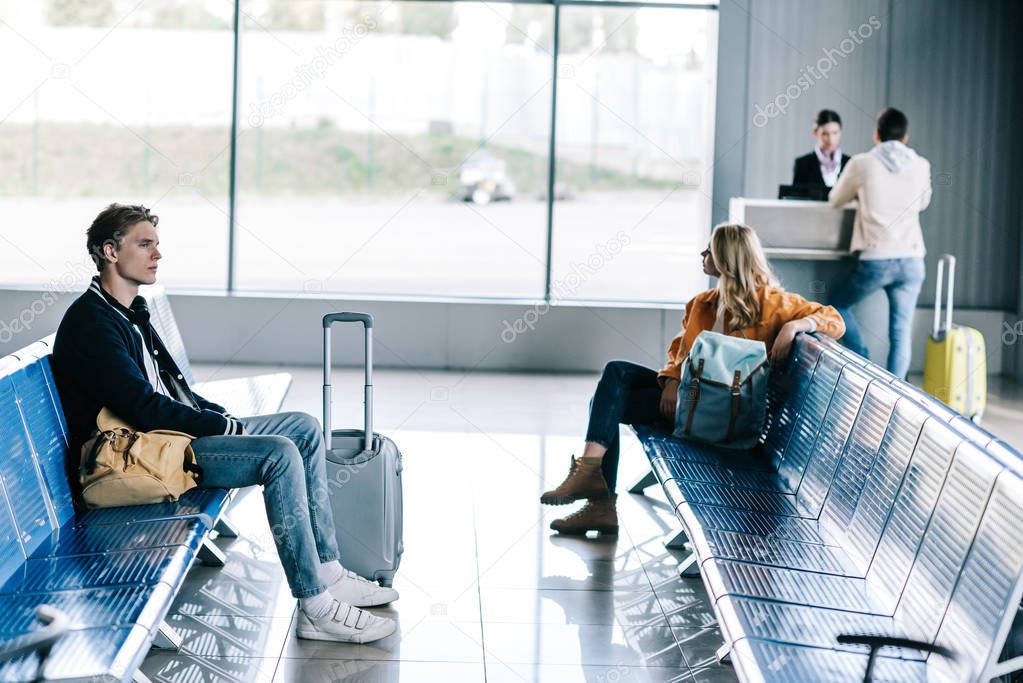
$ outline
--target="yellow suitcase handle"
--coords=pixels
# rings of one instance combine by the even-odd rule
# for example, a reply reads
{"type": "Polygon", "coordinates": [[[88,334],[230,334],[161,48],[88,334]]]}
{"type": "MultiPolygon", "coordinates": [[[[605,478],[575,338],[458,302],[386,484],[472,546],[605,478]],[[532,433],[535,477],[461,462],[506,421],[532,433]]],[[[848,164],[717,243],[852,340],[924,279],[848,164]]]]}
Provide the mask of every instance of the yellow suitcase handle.
{"type": "Polygon", "coordinates": [[[935,306],[932,330],[932,337],[937,341],[942,341],[952,326],[952,316],[956,257],[950,254],[944,254],[939,257],[937,265],[935,306]],[[943,327],[941,326],[942,296],[942,288],[946,263],[948,268],[947,294],[943,327]]]}

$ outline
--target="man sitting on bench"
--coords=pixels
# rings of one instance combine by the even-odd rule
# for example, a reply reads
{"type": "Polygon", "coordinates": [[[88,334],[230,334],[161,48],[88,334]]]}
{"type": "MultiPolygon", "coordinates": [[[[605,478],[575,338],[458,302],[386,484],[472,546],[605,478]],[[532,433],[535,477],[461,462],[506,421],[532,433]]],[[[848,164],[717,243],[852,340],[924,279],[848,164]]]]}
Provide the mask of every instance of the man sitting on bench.
{"type": "Polygon", "coordinates": [[[265,505],[277,549],[292,593],[300,602],[297,635],[302,638],[363,643],[389,636],[397,626],[392,619],[376,616],[359,608],[386,604],[398,598],[397,592],[363,579],[342,567],[327,490],[324,443],[318,421],[306,413],[294,412],[234,419],[225,409],[192,392],[149,321],[149,311],[138,287],[156,282],[159,260],[158,217],[142,206],[111,204],[98,215],[87,232],[87,248],[99,271],[84,294],[69,307],[57,331],[52,360],[55,379],[69,427],[71,452],[77,454],[96,428],[96,418],[104,406],[140,432],[166,428],[195,436],[192,446],[203,474],[199,486],[229,489],[262,484],[265,505]]]}

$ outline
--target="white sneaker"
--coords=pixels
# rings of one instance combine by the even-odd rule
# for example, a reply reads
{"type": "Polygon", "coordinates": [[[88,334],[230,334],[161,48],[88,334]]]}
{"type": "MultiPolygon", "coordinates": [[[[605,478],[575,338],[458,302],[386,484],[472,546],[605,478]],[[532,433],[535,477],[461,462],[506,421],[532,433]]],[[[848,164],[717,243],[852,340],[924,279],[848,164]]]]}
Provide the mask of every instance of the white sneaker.
{"type": "Polygon", "coordinates": [[[391,619],[377,616],[352,605],[335,600],[327,614],[315,620],[308,617],[300,607],[298,611],[297,634],[298,638],[341,642],[364,643],[374,641],[391,635],[396,629],[396,622],[391,619]]]}
{"type": "Polygon", "coordinates": [[[337,600],[344,603],[348,603],[357,607],[369,607],[383,605],[397,600],[399,596],[398,592],[392,588],[382,587],[375,582],[369,581],[349,570],[345,569],[342,578],[334,584],[327,587],[330,594],[337,600]]]}

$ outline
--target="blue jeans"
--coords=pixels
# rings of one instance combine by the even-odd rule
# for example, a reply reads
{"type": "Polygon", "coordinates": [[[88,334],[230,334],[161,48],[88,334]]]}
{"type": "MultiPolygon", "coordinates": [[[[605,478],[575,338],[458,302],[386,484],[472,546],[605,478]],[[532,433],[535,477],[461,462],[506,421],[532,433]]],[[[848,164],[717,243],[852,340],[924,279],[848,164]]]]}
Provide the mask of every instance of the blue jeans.
{"type": "Polygon", "coordinates": [[[923,258],[903,258],[898,259],[860,260],[854,270],[839,286],[832,296],[830,302],[842,316],[846,325],[846,331],[841,341],[853,351],[869,359],[869,354],[851,307],[872,293],[883,288],[889,301],[889,334],[890,348],[887,361],[887,371],[905,380],[911,357],[911,331],[913,316],[925,274],[925,267],[923,258]]]}
{"type": "Polygon", "coordinates": [[[602,472],[609,490],[614,494],[620,453],[619,424],[646,424],[662,426],[671,431],[672,423],[661,416],[659,408],[662,391],[658,383],[658,371],[628,361],[616,360],[606,363],[590,404],[590,411],[586,440],[608,448],[602,460],[602,472]]]}
{"type": "Polygon", "coordinates": [[[192,441],[198,465],[203,468],[202,487],[236,488],[262,484],[265,505],[274,540],[293,596],[297,598],[310,597],[326,590],[318,575],[319,563],[340,559],[327,487],[324,443],[318,421],[306,413],[290,412],[241,419],[246,434],[242,436],[207,436],[192,441]]]}

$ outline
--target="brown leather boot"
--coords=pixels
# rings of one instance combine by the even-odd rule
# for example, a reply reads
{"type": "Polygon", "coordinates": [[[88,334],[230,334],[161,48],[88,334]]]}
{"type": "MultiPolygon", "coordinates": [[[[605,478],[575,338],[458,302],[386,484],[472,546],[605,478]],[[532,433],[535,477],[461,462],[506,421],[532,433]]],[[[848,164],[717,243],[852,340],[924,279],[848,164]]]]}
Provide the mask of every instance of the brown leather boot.
{"type": "Polygon", "coordinates": [[[608,498],[609,493],[599,464],[591,464],[586,462],[581,458],[577,459],[573,455],[568,476],[557,488],[542,494],[541,503],[547,505],[562,505],[571,503],[581,499],[598,500],[608,498]]]}
{"type": "Polygon", "coordinates": [[[593,530],[602,534],[617,535],[618,531],[618,520],[616,510],[616,495],[607,499],[596,501],[588,501],[584,507],[562,519],[554,520],[549,527],[562,534],[573,535],[583,535],[588,531],[593,530]]]}

